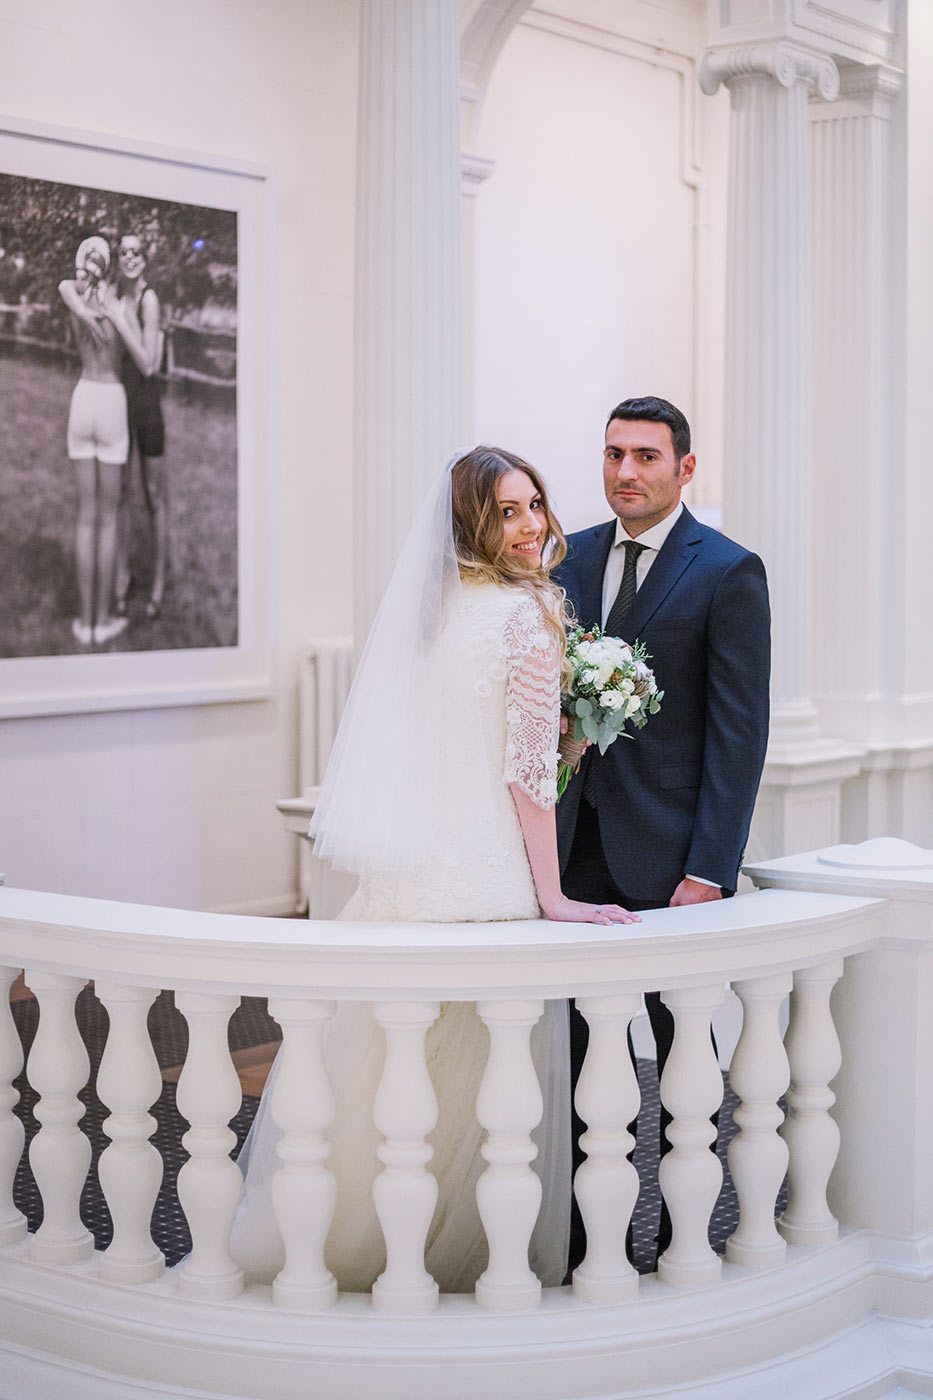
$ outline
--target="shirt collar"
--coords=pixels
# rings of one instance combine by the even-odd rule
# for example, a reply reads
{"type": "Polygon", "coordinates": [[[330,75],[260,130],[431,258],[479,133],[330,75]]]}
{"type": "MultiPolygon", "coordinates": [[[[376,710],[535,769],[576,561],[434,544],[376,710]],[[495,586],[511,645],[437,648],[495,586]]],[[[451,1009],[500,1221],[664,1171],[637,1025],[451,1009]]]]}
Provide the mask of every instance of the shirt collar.
{"type": "MultiPolygon", "coordinates": [[[[659,551],[684,510],[684,503],[680,501],[674,511],[657,524],[645,531],[637,537],[637,542],[647,548],[659,551]]],[[[619,547],[632,538],[627,531],[622,521],[617,516],[615,535],[613,547],[619,547]]]]}

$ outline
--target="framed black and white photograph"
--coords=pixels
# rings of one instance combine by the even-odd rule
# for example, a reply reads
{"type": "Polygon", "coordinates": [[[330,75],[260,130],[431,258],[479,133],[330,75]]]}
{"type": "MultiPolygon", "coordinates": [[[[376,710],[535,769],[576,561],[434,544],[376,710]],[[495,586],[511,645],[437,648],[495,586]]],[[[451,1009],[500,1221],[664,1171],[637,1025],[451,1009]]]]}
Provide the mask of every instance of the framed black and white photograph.
{"type": "Polygon", "coordinates": [[[272,490],[268,369],[270,338],[268,173],[186,153],[108,144],[108,139],[0,121],[0,481],[0,717],[255,698],[269,692],[269,525],[272,490]]]}

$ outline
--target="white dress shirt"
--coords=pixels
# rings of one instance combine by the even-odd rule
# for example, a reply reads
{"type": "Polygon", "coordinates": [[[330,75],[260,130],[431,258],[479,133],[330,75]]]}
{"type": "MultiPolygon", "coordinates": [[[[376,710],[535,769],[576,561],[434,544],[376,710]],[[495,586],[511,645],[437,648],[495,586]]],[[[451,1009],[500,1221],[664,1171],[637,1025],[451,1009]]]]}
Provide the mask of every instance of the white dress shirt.
{"type": "MultiPolygon", "coordinates": [[[[621,519],[617,518],[615,538],[604,571],[602,595],[602,624],[604,628],[613,603],[619,591],[625,564],[624,541],[636,538],[629,535],[621,519]]],[[[679,502],[675,510],[657,524],[637,536],[637,542],[644,546],[636,561],[636,591],[640,589],[657,555],[683,511],[683,503],[679,502]]],[[[697,875],[687,875],[693,881],[718,888],[713,882],[697,875]]]]}

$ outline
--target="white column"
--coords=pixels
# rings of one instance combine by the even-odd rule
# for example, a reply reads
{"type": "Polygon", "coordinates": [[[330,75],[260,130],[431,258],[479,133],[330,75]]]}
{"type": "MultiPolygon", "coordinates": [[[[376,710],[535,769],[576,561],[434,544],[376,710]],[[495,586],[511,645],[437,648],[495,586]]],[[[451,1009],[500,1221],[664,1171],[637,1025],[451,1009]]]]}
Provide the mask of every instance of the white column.
{"type": "Polygon", "coordinates": [[[239,997],[187,992],[176,994],[176,1006],[186,1018],[189,1030],[189,1049],[177,1088],[177,1107],[191,1126],[181,1141],[190,1155],[179,1172],[177,1190],[192,1236],[192,1254],[179,1266],[179,1289],[183,1296],[212,1301],[224,1301],[237,1295],[243,1287],[243,1274],[230,1253],[231,1228],[241,1194],[243,1177],[229,1155],[237,1139],[227,1125],[242,1103],[239,1080],[230,1058],[227,1035],[228,1021],[239,1003],[239,997]]]}
{"type": "Polygon", "coordinates": [[[425,1060],[425,1035],[439,1014],[439,1003],[378,1003],[373,1013],[386,1035],[386,1061],[374,1104],[373,1119],[384,1139],[377,1152],[385,1167],[373,1184],[374,1203],[386,1243],[387,1267],[372,1286],[373,1306],[383,1312],[414,1313],[432,1310],[438,1303],[438,1286],[424,1267],[425,1243],[437,1200],[437,1180],[426,1168],[434,1150],[424,1139],[437,1123],[437,1102],[425,1060]]]}
{"type": "Polygon", "coordinates": [[[755,1267],[781,1263],[787,1246],[775,1228],[774,1205],[787,1168],[788,1149],[777,1131],[784,1119],[777,1102],[789,1085],[789,1063],[780,1035],[779,1010],[792,985],[791,973],[736,982],[733,987],[743,1007],[743,1028],[730,1068],[730,1085],[741,1100],[733,1115],[740,1130],[729,1144],[728,1159],[740,1207],[739,1226],[726,1242],[726,1256],[729,1262],[755,1267]]]}
{"type": "Polygon", "coordinates": [[[269,999],[269,1012],[283,1028],[283,1043],[270,1106],[273,1120],[283,1133],[276,1146],[280,1167],[274,1174],[271,1189],[274,1210],[285,1251],[285,1264],[273,1282],[274,1303],[296,1310],[311,1311],[326,1308],[337,1299],[337,1284],[325,1263],[324,1250],[336,1200],[336,1179],[325,1163],[332,1148],[324,1135],[334,1115],[334,1096],[325,1065],[323,1051],[324,1027],[335,1012],[335,1003],[275,997],[269,999]]]}
{"type": "Polygon", "coordinates": [[[577,1111],[588,1126],[579,1142],[587,1157],[577,1170],[574,1185],[587,1237],[587,1256],[573,1274],[573,1293],[588,1302],[613,1303],[637,1296],[639,1279],[626,1254],[626,1234],[639,1191],[638,1172],[627,1156],[636,1143],[627,1126],[637,1118],[640,1101],[638,1084],[628,1049],[627,1035],[629,1024],[641,1005],[640,994],[577,999],[577,1007],[589,1026],[589,1042],[575,1097],[577,1111]]]}
{"type": "Polygon", "coordinates": [[[477,1011],[490,1033],[489,1055],[477,1099],[477,1119],[489,1134],[480,1151],[488,1164],[477,1184],[477,1204],[489,1246],[489,1265],[476,1284],[476,1302],[500,1312],[534,1307],[540,1302],[541,1284],[528,1266],[528,1247],[541,1202],[541,1181],[530,1165],[537,1151],[530,1135],[543,1116],[543,1100],[530,1049],[530,1033],[543,1012],[543,1001],[478,1002],[477,1011]]]}
{"type": "MultiPolygon", "coordinates": [[[[893,288],[902,266],[891,239],[896,220],[892,110],[904,76],[886,65],[840,66],[840,96],[834,103],[811,102],[814,232],[814,530],[820,544],[814,560],[815,694],[825,731],[874,745],[858,781],[847,786],[840,833],[844,841],[902,832],[894,799],[903,770],[894,746],[903,737],[904,707],[890,698],[900,693],[909,589],[901,539],[906,507],[901,413],[895,387],[899,379],[892,326],[898,299],[893,288]],[[874,638],[878,663],[870,676],[864,668],[864,637],[874,638]]],[[[932,750],[913,749],[909,762],[930,763],[932,750]]]]}
{"type": "Polygon", "coordinates": [[[151,1239],[150,1222],[163,1174],[161,1157],[149,1140],[157,1122],[148,1110],[159,1097],[162,1085],[160,1070],[148,1034],[147,1016],[157,991],[98,979],[95,988],[111,1022],[97,1081],[98,1095],[111,1112],[102,1129],[112,1141],[102,1154],[98,1166],[99,1180],[113,1220],[113,1240],[101,1258],[101,1278],[120,1283],[141,1283],[160,1276],[164,1267],[164,1256],[151,1239]]]}
{"type": "Polygon", "coordinates": [[[723,985],[662,991],[662,999],[674,1016],[674,1040],[660,1082],[660,1097],[673,1119],[666,1131],[672,1149],[662,1158],[659,1169],[660,1186],[671,1217],[673,1239],[657,1263],[660,1280],[679,1288],[717,1282],[721,1272],[721,1262],[708,1243],[709,1220],[722,1185],[722,1166],[709,1147],[717,1132],[709,1118],[722,1103],[723,1083],[711,1036],[711,1016],[725,998],[723,985]]]}
{"type": "Polygon", "coordinates": [[[357,647],[362,644],[414,513],[432,481],[459,445],[461,325],[458,0],[361,0],[355,312],[355,629],[357,647]]]}
{"type": "Polygon", "coordinates": [[[77,996],[86,984],[85,979],[48,972],[26,972],[26,982],[39,1001],[39,1024],[26,1067],[30,1084],[40,1097],[34,1112],[42,1127],[30,1144],[29,1159],[43,1201],[43,1221],[32,1241],[32,1258],[46,1264],[71,1264],[92,1255],[95,1241],[80,1219],[79,1202],[91,1161],[91,1144],[77,1126],[86,1109],[77,1096],[89,1077],[89,1059],[75,1021],[74,1007],[77,996]]]}
{"type": "Polygon", "coordinates": [[[19,1096],[12,1084],[23,1066],[22,1047],[12,1014],[9,996],[11,986],[19,974],[19,969],[0,966],[0,1246],[11,1243],[24,1237],[27,1231],[26,1217],[13,1205],[12,1189],[24,1142],[24,1127],[14,1111],[19,1096]]]}
{"type": "Polygon", "coordinates": [[[841,959],[815,967],[799,970],[794,975],[790,1020],[785,1040],[792,1078],[787,1096],[788,1114],[781,1132],[789,1148],[787,1208],[777,1223],[782,1235],[791,1244],[831,1244],[838,1236],[838,1224],[827,1203],[827,1188],[840,1146],[839,1128],[828,1112],[835,1102],[835,1095],[829,1086],[841,1067],[841,1050],[830,1009],[830,994],[844,967],[841,959]]]}
{"type": "Polygon", "coordinates": [[[724,513],[727,532],[763,556],[770,578],[773,614],[774,661],[772,691],[774,739],[797,740],[817,736],[817,715],[811,696],[810,651],[811,511],[811,351],[809,91],[816,86],[826,101],[834,97],[839,78],[833,61],[784,42],[707,52],[701,66],[701,87],[710,95],[725,82],[732,100],[725,396],[724,513]]]}

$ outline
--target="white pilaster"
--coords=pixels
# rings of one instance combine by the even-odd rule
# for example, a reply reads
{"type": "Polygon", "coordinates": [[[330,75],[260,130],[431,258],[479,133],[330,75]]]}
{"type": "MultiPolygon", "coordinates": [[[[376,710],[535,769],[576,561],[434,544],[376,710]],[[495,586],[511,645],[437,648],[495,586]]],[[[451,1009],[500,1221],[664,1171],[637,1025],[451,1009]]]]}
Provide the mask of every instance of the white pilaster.
{"type": "Polygon", "coordinates": [[[364,639],[414,513],[430,483],[459,444],[461,324],[458,7],[457,0],[361,0],[355,314],[355,624],[357,646],[364,639]]]}
{"type": "Polygon", "coordinates": [[[900,468],[891,434],[891,213],[892,209],[891,110],[903,77],[897,69],[879,65],[844,65],[840,71],[840,96],[834,103],[811,102],[814,304],[814,452],[813,513],[815,540],[812,612],[815,627],[814,688],[825,731],[855,740],[874,741],[900,737],[890,729],[884,685],[865,667],[864,640],[871,637],[884,675],[890,675],[899,632],[889,621],[902,613],[898,584],[896,525],[903,506],[901,493],[892,489],[900,468]],[[890,489],[878,491],[882,474],[890,489]]]}
{"type": "Polygon", "coordinates": [[[774,738],[793,742],[817,737],[817,714],[811,696],[810,654],[811,504],[810,380],[811,364],[809,93],[815,86],[826,101],[835,97],[839,78],[832,60],[783,41],[708,52],[701,65],[701,87],[710,95],[724,82],[730,92],[732,107],[726,345],[724,496],[726,531],[762,555],[769,573],[773,612],[774,662],[772,692],[774,738]]]}

